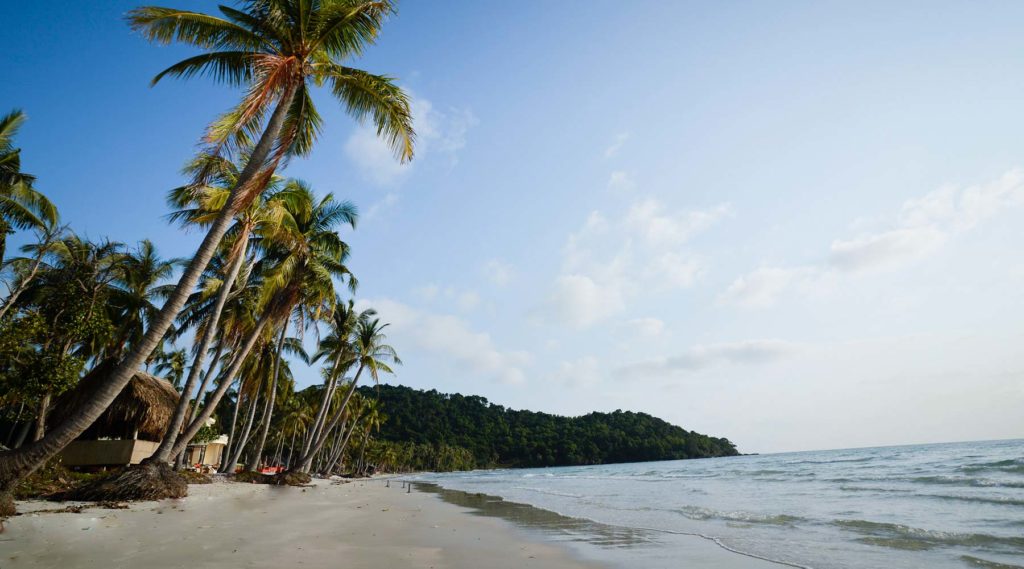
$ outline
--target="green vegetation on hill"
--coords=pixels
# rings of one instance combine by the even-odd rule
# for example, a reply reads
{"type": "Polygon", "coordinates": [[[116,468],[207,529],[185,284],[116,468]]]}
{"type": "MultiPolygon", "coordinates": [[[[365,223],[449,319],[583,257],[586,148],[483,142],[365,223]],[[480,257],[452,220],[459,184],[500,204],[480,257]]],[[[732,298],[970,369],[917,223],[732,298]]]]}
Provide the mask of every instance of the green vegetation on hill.
{"type": "Polygon", "coordinates": [[[361,387],[364,397],[378,398],[388,419],[381,424],[378,440],[419,445],[442,445],[465,448],[474,456],[477,467],[505,466],[512,467],[563,466],[730,456],[739,454],[731,441],[689,431],[647,414],[624,411],[605,413],[594,412],[578,417],[566,417],[537,412],[512,410],[489,402],[483,397],[418,390],[402,386],[361,387]]]}

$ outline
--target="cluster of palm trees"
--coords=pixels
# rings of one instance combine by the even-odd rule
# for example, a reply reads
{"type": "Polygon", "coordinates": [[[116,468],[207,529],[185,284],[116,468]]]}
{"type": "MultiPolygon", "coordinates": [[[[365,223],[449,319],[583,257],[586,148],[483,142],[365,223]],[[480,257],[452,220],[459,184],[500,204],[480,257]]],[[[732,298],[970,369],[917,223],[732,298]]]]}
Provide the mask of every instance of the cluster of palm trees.
{"type": "Polygon", "coordinates": [[[20,170],[19,156],[10,139],[23,118],[17,113],[7,116],[0,127],[0,236],[12,229],[35,228],[41,238],[8,264],[9,290],[0,319],[29,339],[26,350],[51,354],[44,363],[74,380],[90,368],[98,370],[90,397],[69,418],[51,426],[36,406],[39,428],[32,441],[0,454],[0,514],[14,510],[8,496],[16,483],[49,460],[93,423],[140,368],[150,365],[182,381],[180,399],[158,450],[142,467],[157,476],[184,450],[226,398],[234,401],[229,465],[246,456],[249,467],[286,456],[291,470],[334,469],[353,438],[366,447],[374,413],[373,403],[359,399],[354,386],[367,376],[375,380],[399,360],[383,334],[384,326],[371,311],[357,312],[340,290],[355,291],[357,281],[345,265],[351,252],[337,231],[344,225],[355,227],[358,215],[351,203],[317,195],[304,182],[280,176],[289,160],[309,154],[323,125],[311,96],[312,89],[323,85],[353,118],[370,122],[401,162],[412,159],[414,135],[408,97],[392,78],[348,67],[377,37],[382,24],[395,11],[391,0],[243,0],[238,7],[221,6],[218,16],[164,7],[140,7],[128,13],[129,25],[151,42],[182,42],[201,52],[171,66],[153,78],[205,76],[243,90],[241,101],[209,125],[200,155],[184,168],[189,182],[170,192],[173,221],[206,231],[200,247],[189,260],[162,260],[148,241],[131,251],[116,243],[83,241],[58,225],[56,209],[32,187],[34,179],[20,170]],[[302,359],[301,338],[323,326],[327,331],[310,361],[325,360],[324,385],[318,388],[319,401],[307,407],[294,391],[286,353],[302,359]],[[59,304],[45,299],[47,293],[67,303],[66,326],[54,326],[55,338],[46,338],[59,304]],[[164,348],[191,334],[191,350],[164,348]],[[72,292],[75,284],[85,283],[85,295],[72,292]]]}

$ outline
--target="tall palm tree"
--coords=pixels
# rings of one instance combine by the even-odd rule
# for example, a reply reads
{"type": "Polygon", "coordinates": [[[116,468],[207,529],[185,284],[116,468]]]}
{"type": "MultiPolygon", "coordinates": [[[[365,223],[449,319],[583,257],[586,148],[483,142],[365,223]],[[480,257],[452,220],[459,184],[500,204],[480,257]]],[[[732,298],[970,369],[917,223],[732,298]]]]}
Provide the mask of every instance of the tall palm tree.
{"type": "MultiPolygon", "coordinates": [[[[226,265],[213,263],[207,269],[213,268],[200,291],[192,296],[202,300],[215,293],[215,299],[199,326],[202,330],[199,341],[194,348],[194,358],[180,398],[166,429],[160,445],[147,461],[158,463],[166,462],[176,435],[180,430],[209,348],[217,334],[221,315],[232,291],[245,283],[236,283],[248,253],[250,237],[254,232],[272,235],[290,226],[286,211],[276,200],[268,199],[263,192],[278,185],[281,181],[276,176],[265,179],[261,194],[237,214],[235,223],[226,233],[227,241],[222,244],[222,253],[226,258],[226,265]]],[[[204,226],[214,222],[241,174],[238,165],[220,156],[204,153],[188,164],[185,171],[195,176],[204,171],[205,183],[182,186],[171,191],[167,201],[177,209],[169,217],[185,226],[204,226]]],[[[213,376],[213,368],[220,356],[216,352],[214,361],[196,395],[197,403],[204,395],[213,376]]],[[[192,419],[199,410],[196,405],[192,419]]]]}
{"type": "MultiPolygon", "coordinates": [[[[261,298],[259,320],[225,374],[225,378],[233,378],[255,344],[258,335],[288,318],[298,306],[303,306],[306,313],[315,315],[329,313],[335,298],[334,279],[347,280],[350,289],[355,289],[356,282],[345,264],[350,253],[349,247],[336,232],[335,225],[346,223],[354,227],[357,216],[354,206],[347,202],[335,202],[331,193],[317,201],[307,185],[291,181],[277,197],[283,200],[296,224],[297,231],[281,235],[279,241],[265,244],[266,256],[260,263],[266,266],[261,298]]],[[[223,378],[222,383],[197,418],[187,427],[174,446],[173,456],[182,451],[190,438],[194,436],[226,391],[223,378]]]]}
{"type": "MultiPolygon", "coordinates": [[[[210,142],[226,147],[229,138],[247,145],[261,132],[231,193],[160,313],[153,320],[143,338],[98,385],[92,397],[83,403],[78,412],[37,442],[0,455],[0,515],[15,511],[10,493],[19,480],[34,471],[82,433],[108,407],[162,339],[210,261],[235,215],[255,198],[261,179],[269,178],[285,155],[304,155],[311,150],[321,122],[310,95],[310,85],[329,84],[333,96],[357,119],[370,119],[401,161],[412,159],[414,134],[408,98],[391,78],[346,66],[348,61],[362,54],[366,46],[374,42],[384,21],[393,11],[391,0],[249,0],[241,10],[220,6],[223,18],[171,8],[143,7],[128,13],[131,26],[153,42],[167,44],[177,40],[209,51],[174,64],[155,78],[206,75],[219,81],[247,89],[241,103],[213,126],[209,134],[210,142]]],[[[188,490],[179,486],[167,492],[174,495],[188,490]]]]}
{"type": "Polygon", "coordinates": [[[358,322],[352,341],[354,354],[354,362],[358,367],[351,383],[351,387],[341,405],[318,439],[298,462],[298,469],[304,472],[308,470],[314,457],[321,449],[326,441],[326,434],[331,432],[341,420],[363,372],[367,371],[376,384],[381,373],[394,373],[390,365],[400,365],[401,361],[395,349],[386,343],[387,339],[383,331],[388,325],[380,322],[379,317],[358,322]]]}
{"type": "Polygon", "coordinates": [[[53,227],[57,225],[58,216],[56,208],[44,195],[33,188],[35,177],[21,171],[20,149],[14,147],[13,138],[26,118],[22,111],[15,110],[0,118],[0,262],[3,262],[6,246],[6,236],[15,229],[23,229],[53,227]]]}
{"type": "Polygon", "coordinates": [[[355,310],[353,300],[343,302],[340,297],[335,300],[334,310],[327,322],[329,333],[319,341],[318,351],[314,354],[313,362],[326,357],[331,363],[325,381],[322,400],[311,430],[304,444],[303,453],[307,452],[322,430],[330,405],[333,400],[339,378],[354,364],[354,353],[351,342],[353,333],[359,321],[370,318],[376,314],[375,310],[369,309],[360,313],[355,310]]]}

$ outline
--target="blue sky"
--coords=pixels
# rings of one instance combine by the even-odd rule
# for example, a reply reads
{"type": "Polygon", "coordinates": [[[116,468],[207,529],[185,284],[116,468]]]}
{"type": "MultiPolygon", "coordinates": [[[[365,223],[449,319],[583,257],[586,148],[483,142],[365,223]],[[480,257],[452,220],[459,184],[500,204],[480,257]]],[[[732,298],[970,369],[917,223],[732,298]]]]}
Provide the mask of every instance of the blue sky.
{"type": "MultiPolygon", "coordinates": [[[[1024,137],[1024,5],[1011,2],[731,2],[592,2],[405,2],[359,67],[396,76],[413,95],[421,147],[411,167],[397,167],[370,135],[321,94],[326,129],[312,157],[292,164],[287,173],[358,204],[364,217],[351,235],[360,299],[393,323],[391,338],[406,362],[394,381],[416,387],[480,394],[503,405],[570,414],[619,408],[646,411],[694,430],[729,437],[747,452],[1016,437],[1024,431],[1024,294],[1024,137]]],[[[149,236],[166,256],[191,254],[199,238],[165,224],[164,198],[207,123],[239,95],[203,80],[147,86],[152,75],[191,52],[184,48],[151,46],[128,30],[121,17],[135,2],[52,3],[6,2],[0,104],[23,108],[30,117],[19,138],[24,164],[78,232],[130,243],[149,236]]],[[[317,381],[317,370],[301,370],[303,383],[317,381]]],[[[212,9],[212,2],[183,2],[176,5],[212,9]]]]}

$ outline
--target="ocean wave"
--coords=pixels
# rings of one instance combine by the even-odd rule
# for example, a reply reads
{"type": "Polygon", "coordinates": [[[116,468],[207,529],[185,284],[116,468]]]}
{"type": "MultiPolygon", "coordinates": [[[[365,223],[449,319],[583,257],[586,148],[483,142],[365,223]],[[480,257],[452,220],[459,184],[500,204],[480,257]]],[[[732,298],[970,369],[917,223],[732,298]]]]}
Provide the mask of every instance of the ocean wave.
{"type": "Polygon", "coordinates": [[[1000,472],[1018,474],[1024,474],[1024,459],[1019,458],[1017,459],[1009,459],[997,461],[981,463],[977,463],[961,466],[960,469],[965,472],[999,471],[1000,472]]]}
{"type": "Polygon", "coordinates": [[[935,499],[982,503],[989,504],[1013,506],[1024,506],[1024,500],[1011,498],[979,496],[956,495],[936,494],[916,494],[916,496],[935,499]]]}
{"type": "Polygon", "coordinates": [[[522,490],[542,494],[556,496],[574,498],[582,498],[585,496],[578,494],[542,489],[533,487],[517,486],[512,486],[511,489],[522,490]]]}
{"type": "Polygon", "coordinates": [[[726,512],[695,506],[684,506],[673,510],[688,518],[701,521],[714,519],[726,521],[756,524],[783,525],[793,525],[799,522],[806,521],[806,518],[784,514],[764,514],[740,511],[726,512]]]}
{"type": "Polygon", "coordinates": [[[917,528],[906,525],[855,519],[856,520],[833,520],[832,525],[866,536],[858,540],[864,543],[908,550],[923,550],[943,546],[961,546],[966,547],[1010,549],[1017,551],[1024,551],[1024,537],[997,536],[988,534],[947,532],[917,528]]]}
{"type": "Polygon", "coordinates": [[[1024,567],[991,561],[967,555],[964,555],[959,558],[968,564],[975,567],[980,567],[986,569],[1024,569],[1024,567]]]}
{"type": "Polygon", "coordinates": [[[946,476],[922,476],[908,479],[913,483],[924,484],[946,485],[980,487],[995,487],[1018,488],[1024,488],[1024,482],[1020,482],[970,477],[946,476]]]}

